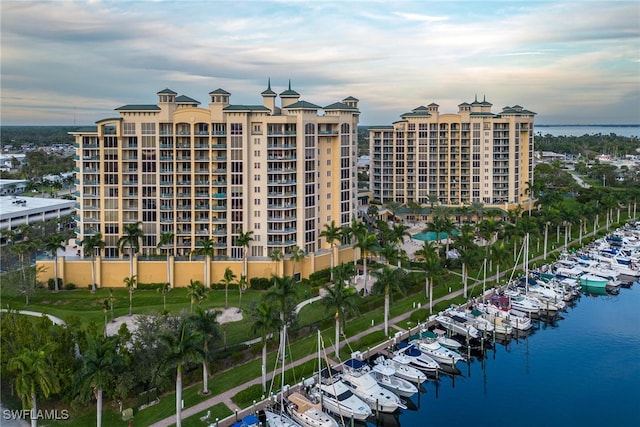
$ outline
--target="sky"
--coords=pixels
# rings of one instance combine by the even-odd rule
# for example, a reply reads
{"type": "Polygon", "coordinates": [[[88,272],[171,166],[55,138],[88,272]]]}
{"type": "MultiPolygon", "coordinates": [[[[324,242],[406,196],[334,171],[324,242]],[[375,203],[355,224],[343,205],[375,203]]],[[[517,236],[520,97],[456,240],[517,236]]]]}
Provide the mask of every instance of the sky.
{"type": "Polygon", "coordinates": [[[209,92],[221,88],[231,93],[231,104],[260,105],[269,79],[276,94],[290,87],[301,95],[300,99],[324,107],[352,95],[359,99],[361,125],[389,125],[414,108],[436,102],[441,113],[457,113],[459,103],[485,99],[493,104],[493,113],[517,104],[536,113],[537,124],[640,124],[640,1],[628,1],[368,1],[194,1],[63,1],[1,0],[0,122],[5,125],[91,125],[102,119],[119,116],[114,109],[127,104],[156,104],[158,91],[168,88],[209,105],[209,92]]]}

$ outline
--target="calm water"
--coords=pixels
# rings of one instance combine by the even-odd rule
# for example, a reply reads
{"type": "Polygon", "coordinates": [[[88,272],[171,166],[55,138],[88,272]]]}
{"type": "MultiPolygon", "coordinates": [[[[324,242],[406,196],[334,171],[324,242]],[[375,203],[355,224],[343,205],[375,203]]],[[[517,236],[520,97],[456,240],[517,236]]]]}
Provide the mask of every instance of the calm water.
{"type": "Polygon", "coordinates": [[[553,136],[582,136],[586,134],[599,134],[608,135],[612,133],[621,136],[632,137],[630,136],[640,137],[640,125],[618,126],[605,125],[597,126],[545,126],[535,125],[535,133],[536,135],[540,134],[545,135],[549,134],[553,136]]]}
{"type": "Polygon", "coordinates": [[[425,391],[411,398],[418,408],[402,412],[397,420],[383,419],[385,426],[503,427],[526,426],[640,426],[640,285],[636,283],[631,289],[622,289],[618,296],[583,296],[556,321],[552,324],[541,323],[528,337],[512,340],[508,345],[498,344],[487,352],[485,358],[473,357],[470,363],[458,364],[462,374],[454,377],[442,376],[438,382],[430,381],[425,384],[425,391]]]}

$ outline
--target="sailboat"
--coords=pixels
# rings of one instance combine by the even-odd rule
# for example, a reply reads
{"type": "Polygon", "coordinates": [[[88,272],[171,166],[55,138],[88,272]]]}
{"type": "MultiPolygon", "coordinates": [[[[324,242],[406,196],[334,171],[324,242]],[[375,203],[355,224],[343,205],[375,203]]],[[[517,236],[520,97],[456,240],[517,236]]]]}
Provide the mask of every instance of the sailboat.
{"type": "MultiPolygon", "coordinates": [[[[362,421],[367,419],[373,413],[369,405],[356,396],[338,376],[338,372],[329,367],[318,371],[319,381],[314,386],[315,397],[320,400],[323,407],[330,412],[339,416],[344,419],[352,419],[362,421]]],[[[318,356],[319,368],[321,365],[320,351],[321,347],[320,342],[320,331],[318,331],[318,356]]]]}
{"type": "Polygon", "coordinates": [[[278,410],[265,409],[264,412],[267,426],[272,427],[302,427],[287,415],[284,408],[284,392],[285,388],[284,384],[285,374],[285,352],[286,348],[285,344],[286,338],[286,322],[283,327],[282,342],[282,346],[281,350],[282,354],[282,358],[281,381],[282,389],[280,393],[280,404],[278,410]]]}
{"type": "MultiPolygon", "coordinates": [[[[318,400],[310,398],[305,394],[297,391],[287,395],[287,409],[292,418],[297,421],[300,425],[307,427],[338,427],[339,425],[337,421],[322,410],[322,406],[318,400]]],[[[309,378],[302,383],[307,388],[312,387],[315,382],[314,378],[309,378]]]]}

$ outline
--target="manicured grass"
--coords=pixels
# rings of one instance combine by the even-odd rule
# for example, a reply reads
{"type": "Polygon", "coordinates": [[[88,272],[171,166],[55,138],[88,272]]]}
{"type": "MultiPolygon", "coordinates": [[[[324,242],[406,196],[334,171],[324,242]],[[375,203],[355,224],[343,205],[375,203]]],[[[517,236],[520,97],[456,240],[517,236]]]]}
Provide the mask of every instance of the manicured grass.
{"type": "Polygon", "coordinates": [[[183,427],[202,427],[216,422],[216,418],[221,420],[233,414],[233,412],[224,404],[220,403],[213,406],[208,409],[190,417],[183,419],[181,423],[183,427]],[[205,421],[201,421],[200,418],[207,415],[210,410],[210,417],[205,421]]]}

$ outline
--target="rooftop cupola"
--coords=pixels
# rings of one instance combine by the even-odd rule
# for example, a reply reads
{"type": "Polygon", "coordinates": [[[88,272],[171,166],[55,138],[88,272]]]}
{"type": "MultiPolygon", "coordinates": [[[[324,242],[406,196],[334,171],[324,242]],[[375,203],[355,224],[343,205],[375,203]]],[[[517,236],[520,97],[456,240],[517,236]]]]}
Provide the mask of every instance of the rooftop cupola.
{"type": "Polygon", "coordinates": [[[177,93],[167,88],[166,88],[156,93],[158,94],[159,99],[159,103],[163,104],[164,103],[174,103],[177,93]]]}
{"type": "Polygon", "coordinates": [[[270,77],[268,80],[268,85],[267,89],[262,92],[261,94],[263,98],[263,106],[270,109],[272,114],[276,113],[275,112],[275,100],[277,96],[277,95],[271,88],[270,81],[270,77]]]}
{"type": "Polygon", "coordinates": [[[222,105],[226,106],[229,105],[230,93],[220,88],[219,88],[215,90],[209,93],[209,94],[211,98],[211,104],[222,105]]]}
{"type": "Polygon", "coordinates": [[[281,99],[282,108],[297,102],[300,98],[300,94],[295,91],[291,89],[291,82],[289,79],[289,84],[288,89],[284,91],[279,95],[281,99]]]}

